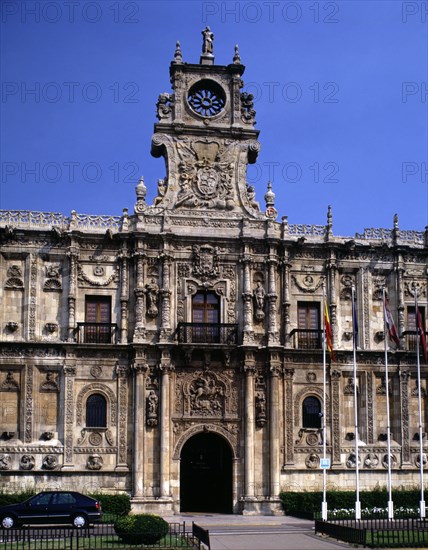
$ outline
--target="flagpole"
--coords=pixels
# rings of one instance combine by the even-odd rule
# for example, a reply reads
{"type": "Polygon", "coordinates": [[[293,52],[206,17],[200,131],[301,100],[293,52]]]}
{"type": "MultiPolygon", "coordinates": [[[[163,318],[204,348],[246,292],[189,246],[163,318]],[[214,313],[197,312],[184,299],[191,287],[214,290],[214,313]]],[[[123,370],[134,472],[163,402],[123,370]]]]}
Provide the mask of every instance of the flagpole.
{"type": "Polygon", "coordinates": [[[419,313],[417,295],[417,288],[414,286],[415,308],[416,343],[417,374],[418,396],[418,410],[419,432],[420,456],[420,489],[421,493],[420,508],[420,517],[425,518],[424,482],[423,461],[423,448],[422,425],[421,395],[420,359],[419,352],[419,313]]]}
{"type": "MultiPolygon", "coordinates": [[[[323,351],[323,402],[322,425],[323,449],[323,455],[324,463],[325,465],[326,453],[326,341],[325,312],[324,310],[326,306],[325,299],[325,286],[323,283],[322,288],[322,307],[323,311],[322,318],[323,351]]],[[[327,521],[328,512],[326,496],[326,482],[327,470],[324,466],[323,471],[323,489],[322,512],[322,520],[327,521]]]]}
{"type": "Polygon", "coordinates": [[[357,336],[355,323],[356,319],[355,302],[355,288],[352,284],[352,312],[353,334],[353,369],[354,391],[354,416],[355,438],[355,462],[356,484],[355,518],[357,520],[361,520],[361,504],[359,498],[359,471],[358,460],[359,456],[358,451],[358,423],[357,400],[357,378],[356,355],[356,340],[357,336]]]}
{"type": "Polygon", "coordinates": [[[387,472],[388,478],[388,502],[387,506],[388,512],[388,519],[391,520],[394,518],[394,513],[392,495],[391,472],[391,449],[390,426],[389,390],[388,363],[387,343],[388,339],[388,334],[386,316],[386,305],[385,286],[382,289],[384,316],[384,345],[385,367],[385,378],[386,400],[386,411],[387,419],[386,423],[387,435],[387,444],[388,466],[387,472]]]}

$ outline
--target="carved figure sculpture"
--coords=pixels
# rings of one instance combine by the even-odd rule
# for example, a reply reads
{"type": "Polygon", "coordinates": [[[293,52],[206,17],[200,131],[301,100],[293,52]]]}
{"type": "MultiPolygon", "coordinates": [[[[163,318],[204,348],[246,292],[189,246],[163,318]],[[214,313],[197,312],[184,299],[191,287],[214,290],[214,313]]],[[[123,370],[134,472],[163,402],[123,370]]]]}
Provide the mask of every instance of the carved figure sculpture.
{"type": "Polygon", "coordinates": [[[93,454],[88,457],[87,464],[87,469],[92,470],[99,470],[102,468],[103,464],[103,458],[98,454],[93,454]]]}
{"type": "Polygon", "coordinates": [[[35,466],[35,461],[34,456],[26,454],[22,456],[20,462],[20,466],[22,470],[32,470],[35,466]]]}
{"type": "Polygon", "coordinates": [[[256,409],[256,423],[258,427],[262,427],[266,424],[267,420],[266,415],[266,399],[263,393],[262,392],[258,392],[256,396],[256,401],[255,405],[256,409]]]}
{"type": "Polygon", "coordinates": [[[159,287],[156,282],[154,278],[152,278],[150,283],[146,285],[147,307],[147,316],[153,318],[158,315],[158,311],[157,302],[159,291],[159,287]]]}
{"type": "Polygon", "coordinates": [[[213,54],[213,43],[214,35],[211,31],[210,27],[208,25],[202,32],[203,38],[203,42],[202,53],[205,54],[213,54]]]}
{"type": "Polygon", "coordinates": [[[1,454],[0,457],[0,470],[9,470],[11,467],[11,456],[8,454],[1,454]]]}
{"type": "Polygon", "coordinates": [[[58,464],[58,458],[54,455],[50,454],[45,456],[42,462],[42,467],[45,469],[49,470],[53,470],[57,468],[58,464]]]}
{"type": "Polygon", "coordinates": [[[253,296],[255,305],[255,319],[258,321],[262,321],[265,316],[264,312],[265,298],[265,291],[262,285],[261,281],[258,281],[255,288],[253,292],[253,296]]]}
{"type": "Polygon", "coordinates": [[[163,199],[165,195],[167,186],[166,179],[166,178],[162,179],[158,179],[158,184],[157,182],[158,188],[158,195],[154,200],[154,204],[155,206],[162,202],[163,199]]]}
{"type": "Polygon", "coordinates": [[[158,402],[159,400],[157,395],[152,389],[148,395],[146,404],[147,412],[147,417],[146,422],[148,426],[152,427],[158,425],[158,402]]]}

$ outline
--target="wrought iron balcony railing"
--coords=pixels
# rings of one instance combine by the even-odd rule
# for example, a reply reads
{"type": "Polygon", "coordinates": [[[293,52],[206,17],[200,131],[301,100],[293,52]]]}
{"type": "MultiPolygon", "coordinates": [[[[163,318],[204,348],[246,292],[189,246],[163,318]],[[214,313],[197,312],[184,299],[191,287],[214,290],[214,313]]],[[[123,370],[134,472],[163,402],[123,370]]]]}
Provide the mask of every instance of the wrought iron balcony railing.
{"type": "MultiPolygon", "coordinates": [[[[408,351],[416,351],[416,340],[419,336],[418,337],[419,333],[415,330],[407,330],[409,331],[404,331],[402,335],[405,339],[405,349],[408,351]]],[[[425,332],[425,335],[428,340],[428,332],[425,332]]]]}
{"type": "Polygon", "coordinates": [[[238,328],[238,324],[210,323],[182,323],[184,322],[178,324],[177,330],[179,343],[209,343],[229,345],[237,345],[238,328]]]}
{"type": "Polygon", "coordinates": [[[322,348],[322,329],[293,329],[290,333],[290,339],[293,349],[303,349],[307,350],[320,349],[322,348]]]}
{"type": "Polygon", "coordinates": [[[78,343],[115,344],[116,342],[117,324],[105,323],[77,323],[77,339],[78,343]]]}

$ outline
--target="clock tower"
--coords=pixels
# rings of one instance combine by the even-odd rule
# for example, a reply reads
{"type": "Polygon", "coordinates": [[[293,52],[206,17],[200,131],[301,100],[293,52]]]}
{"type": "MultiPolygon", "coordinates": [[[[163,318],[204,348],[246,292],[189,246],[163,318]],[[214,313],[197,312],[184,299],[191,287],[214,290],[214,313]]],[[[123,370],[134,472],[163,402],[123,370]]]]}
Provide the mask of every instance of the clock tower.
{"type": "Polygon", "coordinates": [[[248,184],[246,179],[247,165],[256,161],[260,145],[257,139],[259,131],[255,129],[255,114],[252,95],[241,91],[243,87],[242,76],[245,70],[236,45],[232,62],[228,65],[218,65],[214,64],[213,34],[208,26],[202,32],[203,37],[202,52],[199,65],[183,62],[180,43],[177,42],[174,58],[170,66],[170,74],[173,93],[160,93],[157,104],[157,115],[159,122],[155,124],[151,152],[154,157],[164,157],[166,165],[166,178],[158,181],[158,195],[150,208],[145,203],[145,190],[137,190],[136,214],[156,215],[169,213],[174,216],[192,218],[201,216],[205,218],[266,219],[266,214],[261,212],[254,196],[254,188],[248,184]]]}

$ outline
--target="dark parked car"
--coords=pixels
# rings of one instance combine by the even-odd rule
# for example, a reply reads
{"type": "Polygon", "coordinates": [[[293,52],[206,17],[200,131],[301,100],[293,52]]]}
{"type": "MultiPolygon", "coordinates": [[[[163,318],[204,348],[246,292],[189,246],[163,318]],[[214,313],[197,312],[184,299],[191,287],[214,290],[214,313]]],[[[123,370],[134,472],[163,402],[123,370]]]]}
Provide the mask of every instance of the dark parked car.
{"type": "Polygon", "coordinates": [[[24,524],[70,524],[77,528],[82,528],[86,527],[91,523],[101,521],[102,513],[100,502],[92,498],[73,491],[46,491],[38,494],[22,503],[9,505],[0,507],[0,526],[4,529],[12,529],[24,524]]]}

